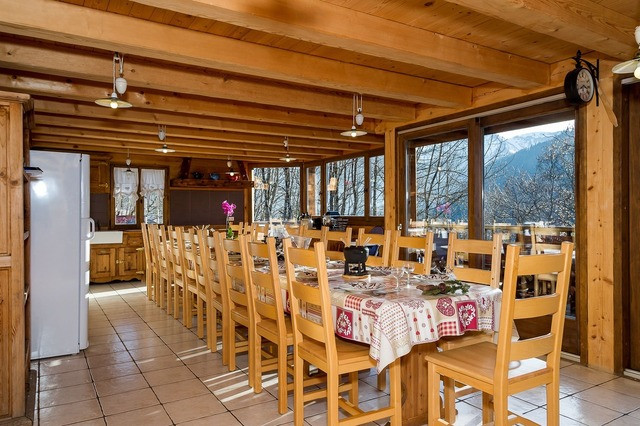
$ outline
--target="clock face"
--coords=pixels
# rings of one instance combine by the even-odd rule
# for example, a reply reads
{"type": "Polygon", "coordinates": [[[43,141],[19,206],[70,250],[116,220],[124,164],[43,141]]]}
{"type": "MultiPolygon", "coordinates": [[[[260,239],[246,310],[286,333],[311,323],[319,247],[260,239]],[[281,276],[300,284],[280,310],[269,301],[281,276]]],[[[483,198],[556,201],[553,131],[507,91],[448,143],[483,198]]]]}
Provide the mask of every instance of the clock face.
{"type": "Polygon", "coordinates": [[[578,95],[583,102],[587,102],[591,100],[594,94],[595,87],[594,86],[594,80],[592,75],[587,69],[583,68],[578,73],[576,77],[576,87],[578,95]]]}

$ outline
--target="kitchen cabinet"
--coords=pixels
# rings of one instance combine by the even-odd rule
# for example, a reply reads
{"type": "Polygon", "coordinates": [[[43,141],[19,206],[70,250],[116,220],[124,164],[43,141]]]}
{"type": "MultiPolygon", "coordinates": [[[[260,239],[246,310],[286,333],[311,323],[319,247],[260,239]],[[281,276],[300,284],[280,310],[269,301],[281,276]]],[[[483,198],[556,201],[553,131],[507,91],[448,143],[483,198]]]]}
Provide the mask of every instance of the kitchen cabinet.
{"type": "Polygon", "coordinates": [[[91,244],[90,273],[90,282],[102,283],[116,280],[120,280],[124,281],[136,279],[144,280],[145,266],[144,249],[141,231],[124,231],[121,243],[91,244]]]}
{"type": "Polygon", "coordinates": [[[95,159],[91,156],[90,167],[90,193],[105,193],[110,194],[111,190],[110,163],[107,160],[99,158],[95,159]]]}

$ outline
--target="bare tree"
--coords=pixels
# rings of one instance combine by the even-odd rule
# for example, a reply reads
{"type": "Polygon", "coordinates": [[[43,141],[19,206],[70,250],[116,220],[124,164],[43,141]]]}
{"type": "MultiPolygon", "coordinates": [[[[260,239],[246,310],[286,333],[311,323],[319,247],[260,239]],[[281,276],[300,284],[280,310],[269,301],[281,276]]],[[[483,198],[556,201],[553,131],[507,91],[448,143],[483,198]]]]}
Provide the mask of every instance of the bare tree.
{"type": "Polygon", "coordinates": [[[273,218],[277,218],[287,220],[296,218],[300,213],[300,168],[296,167],[276,167],[272,168],[258,168],[254,169],[254,179],[265,184],[254,189],[254,220],[261,221],[265,221],[273,218]]]}

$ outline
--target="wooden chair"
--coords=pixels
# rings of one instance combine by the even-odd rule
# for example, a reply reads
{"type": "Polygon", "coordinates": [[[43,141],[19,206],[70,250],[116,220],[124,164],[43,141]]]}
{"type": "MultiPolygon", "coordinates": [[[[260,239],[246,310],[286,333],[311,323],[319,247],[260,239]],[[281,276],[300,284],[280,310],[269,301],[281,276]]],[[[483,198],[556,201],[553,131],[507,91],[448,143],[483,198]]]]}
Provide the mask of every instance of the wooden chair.
{"type": "MultiPolygon", "coordinates": [[[[492,240],[459,239],[456,233],[450,233],[448,242],[447,267],[452,270],[458,280],[489,286],[498,289],[500,281],[502,246],[502,234],[495,233],[492,240]],[[483,259],[473,259],[474,256],[486,256],[491,255],[491,270],[482,269],[483,259]],[[482,263],[476,267],[467,265],[459,261],[461,253],[472,265],[474,260],[482,263]]],[[[493,338],[493,333],[478,331],[466,332],[463,336],[445,337],[439,340],[437,345],[440,350],[448,350],[483,342],[491,342],[493,338]]],[[[473,387],[461,385],[446,378],[445,383],[444,403],[445,411],[445,420],[450,423],[455,422],[455,399],[477,391],[473,387]]]]}
{"type": "Polygon", "coordinates": [[[299,235],[305,237],[309,237],[315,240],[322,241],[323,239],[323,235],[324,229],[318,230],[317,229],[301,228],[300,233],[299,235]]]}
{"type": "MultiPolygon", "coordinates": [[[[207,345],[211,351],[217,351],[217,347],[218,337],[222,337],[223,345],[226,335],[224,325],[222,321],[223,313],[226,309],[226,301],[221,282],[222,260],[222,256],[216,254],[216,249],[220,243],[219,239],[220,233],[215,231],[211,236],[208,231],[203,229],[198,229],[196,234],[198,239],[199,245],[198,280],[200,286],[204,286],[206,298],[206,319],[207,345]],[[220,331],[218,331],[218,325],[220,325],[220,331]]],[[[225,356],[225,348],[223,347],[223,364],[227,364],[225,356]]]]}
{"type": "Polygon", "coordinates": [[[173,289],[173,274],[171,267],[170,255],[167,248],[167,232],[164,225],[160,225],[152,235],[157,254],[157,269],[156,302],[157,306],[167,309],[167,314],[173,314],[173,309],[172,297],[173,289]]]}
{"type": "Polygon", "coordinates": [[[169,227],[168,231],[167,246],[167,251],[171,265],[171,270],[173,274],[173,310],[174,318],[178,319],[180,311],[180,302],[182,302],[182,318],[183,324],[189,329],[192,325],[192,319],[190,309],[188,302],[187,291],[184,284],[184,268],[183,270],[184,261],[182,257],[182,251],[180,248],[182,229],[181,227],[169,227]]]}
{"type": "Polygon", "coordinates": [[[391,260],[390,265],[396,267],[400,267],[407,263],[410,263],[414,265],[414,272],[418,274],[429,274],[431,270],[434,232],[429,232],[424,236],[417,237],[405,236],[401,236],[399,231],[394,231],[392,246],[391,260]],[[399,259],[401,249],[407,249],[422,250],[424,253],[423,262],[404,260],[399,259]]]}
{"type": "Polygon", "coordinates": [[[364,228],[360,228],[358,233],[357,244],[358,246],[362,246],[366,244],[371,245],[378,245],[378,251],[375,256],[369,255],[366,262],[367,266],[379,266],[388,267],[390,263],[391,239],[391,231],[389,230],[385,231],[384,234],[366,234],[364,228]]]}
{"type": "Polygon", "coordinates": [[[223,313],[223,327],[227,328],[227,341],[223,342],[223,347],[227,348],[227,357],[229,372],[236,369],[236,355],[241,352],[249,351],[249,385],[253,387],[254,383],[254,375],[251,349],[252,349],[253,330],[255,330],[252,309],[250,302],[251,294],[251,288],[248,284],[248,274],[246,254],[246,235],[240,234],[237,239],[221,239],[223,268],[225,284],[222,289],[226,292],[227,308],[223,313]],[[247,339],[238,341],[236,329],[239,325],[247,329],[247,339]],[[236,260],[230,262],[230,253],[241,254],[240,263],[236,260]]]}
{"type": "Polygon", "coordinates": [[[269,229],[269,223],[261,224],[254,222],[251,226],[250,233],[252,241],[262,241],[266,239],[268,235],[269,229]]]}
{"type": "Polygon", "coordinates": [[[294,338],[294,425],[302,425],[304,416],[304,402],[323,397],[327,398],[327,424],[336,425],[341,423],[354,424],[362,424],[390,416],[392,424],[401,424],[401,400],[400,359],[396,360],[389,366],[390,374],[390,403],[388,407],[364,413],[358,406],[358,371],[371,369],[376,363],[369,356],[369,346],[355,343],[336,338],[333,325],[324,247],[322,242],[315,244],[314,248],[309,250],[293,248],[289,240],[283,241],[294,338]],[[327,373],[327,388],[304,393],[303,370],[305,361],[327,373]],[[294,265],[316,268],[318,279],[318,286],[307,285],[296,280],[294,265]],[[306,306],[314,305],[318,307],[319,313],[318,319],[301,314],[301,302],[306,306]],[[339,420],[339,407],[351,415],[347,419],[339,420]],[[340,386],[340,377],[344,374],[348,375],[348,382],[340,386]],[[339,395],[348,390],[348,401],[339,395]]]}
{"type": "Polygon", "coordinates": [[[148,225],[145,223],[141,223],[141,231],[143,239],[143,244],[145,259],[145,280],[147,295],[148,300],[150,301],[154,299],[153,275],[152,271],[153,271],[151,251],[148,225]]]}
{"type": "Polygon", "coordinates": [[[285,225],[285,229],[290,236],[296,236],[301,235],[301,234],[303,227],[301,226],[299,226],[285,225]]]}
{"type": "Polygon", "coordinates": [[[146,226],[147,235],[146,238],[149,245],[149,250],[150,262],[149,269],[144,278],[151,281],[150,285],[151,287],[151,294],[149,299],[157,303],[158,295],[158,283],[159,279],[158,270],[158,252],[159,248],[156,244],[155,234],[157,236],[158,228],[157,224],[150,224],[146,226]]]}
{"type": "Polygon", "coordinates": [[[547,334],[516,342],[512,341],[511,333],[499,333],[497,344],[485,342],[441,352],[434,352],[426,356],[428,364],[428,407],[429,425],[450,424],[439,419],[440,413],[439,383],[441,375],[483,391],[483,423],[492,422],[495,413],[495,425],[499,426],[518,423],[536,424],[508,411],[508,396],[542,385],[546,385],[547,405],[547,425],[559,425],[559,366],[573,248],[573,243],[564,242],[560,254],[551,254],[520,256],[520,247],[513,245],[507,247],[502,303],[499,325],[499,330],[509,330],[514,319],[535,318],[552,315],[550,330],[547,334]],[[555,294],[522,299],[515,299],[519,276],[533,275],[543,273],[558,273],[558,279],[555,294]],[[514,362],[518,363],[515,368],[509,368],[514,362]]]}
{"type": "MultiPolygon", "coordinates": [[[[343,248],[350,246],[351,242],[352,234],[352,228],[348,227],[343,231],[330,231],[328,227],[323,227],[322,232],[322,240],[324,244],[327,248],[331,245],[339,243],[342,243],[343,248]]],[[[344,255],[343,251],[335,250],[326,250],[325,254],[329,259],[334,260],[344,260],[344,255]]]]}
{"type": "Polygon", "coordinates": [[[242,222],[235,224],[232,221],[229,225],[229,226],[234,233],[234,236],[244,233],[244,223],[242,222]]]}
{"type": "Polygon", "coordinates": [[[181,232],[180,247],[182,251],[182,257],[184,261],[184,278],[185,294],[187,298],[188,312],[191,317],[193,302],[195,299],[196,315],[196,333],[199,339],[204,337],[204,310],[206,298],[206,292],[205,288],[200,286],[199,281],[199,273],[197,265],[198,263],[199,242],[196,238],[193,227],[181,232]]]}
{"type": "MultiPolygon", "coordinates": [[[[531,242],[531,254],[557,253],[560,249],[561,245],[563,241],[572,241],[571,235],[561,235],[568,233],[561,228],[547,227],[541,227],[532,225],[530,228],[531,242]]],[[[558,277],[554,274],[539,274],[534,276],[534,296],[545,295],[549,290],[551,293],[555,292],[555,288],[558,277]],[[547,285],[542,283],[549,283],[547,285]]]]}

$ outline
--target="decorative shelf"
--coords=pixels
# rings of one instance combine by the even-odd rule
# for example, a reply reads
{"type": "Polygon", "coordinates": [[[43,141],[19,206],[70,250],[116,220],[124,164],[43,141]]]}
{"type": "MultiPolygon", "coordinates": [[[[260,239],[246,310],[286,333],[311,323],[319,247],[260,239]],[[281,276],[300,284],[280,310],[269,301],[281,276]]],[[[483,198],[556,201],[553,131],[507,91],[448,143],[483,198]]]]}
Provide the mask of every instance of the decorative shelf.
{"type": "Polygon", "coordinates": [[[245,180],[231,181],[224,179],[217,180],[205,179],[185,179],[177,178],[170,181],[171,189],[240,189],[251,188],[255,185],[253,181],[245,180]]]}

